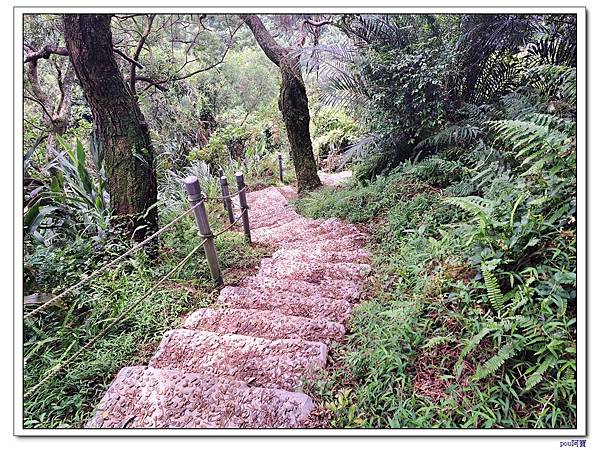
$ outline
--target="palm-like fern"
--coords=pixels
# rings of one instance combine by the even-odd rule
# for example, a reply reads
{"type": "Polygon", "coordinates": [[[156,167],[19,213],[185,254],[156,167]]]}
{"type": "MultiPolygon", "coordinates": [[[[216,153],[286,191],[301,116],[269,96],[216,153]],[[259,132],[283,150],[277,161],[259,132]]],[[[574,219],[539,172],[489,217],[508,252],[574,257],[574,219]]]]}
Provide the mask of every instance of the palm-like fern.
{"type": "Polygon", "coordinates": [[[492,203],[488,200],[477,196],[470,196],[466,197],[451,197],[444,199],[444,202],[461,208],[462,209],[476,217],[479,221],[481,226],[484,227],[491,223],[491,219],[493,211],[492,203]]]}
{"type": "Polygon", "coordinates": [[[565,159],[565,155],[574,155],[575,136],[574,131],[574,124],[566,119],[555,118],[551,119],[546,116],[532,116],[530,121],[522,120],[507,120],[491,121],[486,124],[496,136],[496,140],[501,142],[515,153],[514,157],[522,160],[521,165],[525,170],[529,169],[529,173],[538,172],[547,164],[552,165],[557,170],[562,170],[572,168],[569,159],[565,159]]]}
{"type": "Polygon", "coordinates": [[[418,143],[415,148],[418,149],[425,147],[432,147],[436,149],[453,145],[458,145],[463,146],[473,142],[475,140],[482,135],[482,129],[476,126],[470,124],[458,125],[459,124],[449,126],[418,143]]]}

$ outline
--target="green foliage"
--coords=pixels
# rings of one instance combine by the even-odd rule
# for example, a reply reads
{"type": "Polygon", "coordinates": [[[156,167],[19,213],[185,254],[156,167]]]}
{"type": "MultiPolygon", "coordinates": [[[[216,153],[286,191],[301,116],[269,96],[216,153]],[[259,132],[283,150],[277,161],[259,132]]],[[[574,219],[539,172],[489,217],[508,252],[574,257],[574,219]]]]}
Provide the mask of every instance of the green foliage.
{"type": "Polygon", "coordinates": [[[78,235],[96,236],[104,233],[107,228],[109,212],[103,163],[103,151],[94,139],[90,139],[91,163],[87,159],[86,152],[81,142],[77,140],[74,148],[65,141],[57,135],[57,139],[64,150],[54,160],[44,167],[42,172],[37,172],[30,182],[33,189],[25,189],[24,233],[42,243],[65,239],[78,235]],[[44,172],[51,175],[46,176],[44,172]]]}
{"type": "MultiPolygon", "coordinates": [[[[332,68],[324,78],[322,99],[328,104],[336,104],[336,99],[345,104],[361,104],[357,109],[372,139],[367,139],[350,148],[354,160],[360,162],[357,177],[372,180],[376,174],[385,174],[405,160],[415,157],[419,150],[429,153],[451,146],[465,146],[479,141],[488,131],[483,129],[485,120],[512,120],[516,118],[496,110],[485,112],[484,117],[467,120],[469,109],[496,107],[503,97],[519,95],[530,100],[536,95],[552,100],[543,105],[551,114],[575,104],[575,72],[576,24],[573,16],[536,16],[501,14],[477,15],[406,15],[389,17],[376,15],[345,15],[340,25],[355,46],[342,51],[331,51],[332,68]],[[362,151],[357,151],[357,146],[366,146],[362,151]]],[[[522,115],[531,104],[514,109],[522,115]]]]}
{"type": "MultiPolygon", "coordinates": [[[[118,325],[94,346],[86,351],[63,372],[49,381],[24,402],[24,426],[34,428],[79,427],[83,426],[118,370],[125,365],[146,364],[165,331],[179,326],[184,315],[200,307],[211,305],[216,297],[210,278],[208,267],[200,253],[154,293],[131,312],[125,321],[118,325]]],[[[186,216],[177,226],[163,236],[159,265],[154,264],[141,253],[137,253],[110,271],[24,323],[25,359],[24,388],[28,390],[41,379],[48,370],[66,359],[97,334],[135,300],[145,293],[199,243],[196,225],[193,218],[186,216]]],[[[25,294],[40,292],[57,293],[77,282],[85,275],[107,263],[125,251],[131,245],[116,235],[94,244],[89,239],[77,239],[66,247],[38,246],[25,259],[25,294]]],[[[228,269],[234,267],[253,267],[264,253],[258,246],[250,247],[240,232],[226,232],[215,240],[225,278],[229,278],[228,269]]],[[[224,225],[221,204],[209,204],[212,230],[219,231],[224,225]]],[[[167,223],[182,211],[174,209],[160,219],[167,223]]]]}
{"type": "Polygon", "coordinates": [[[316,155],[323,159],[331,155],[338,155],[348,147],[358,136],[358,124],[347,114],[340,108],[323,107],[313,116],[314,122],[314,126],[312,130],[313,140],[313,149],[316,155]]]}
{"type": "Polygon", "coordinates": [[[527,101],[529,107],[519,113],[515,102],[523,103],[521,96],[506,96],[488,109],[473,108],[465,113],[480,130],[475,140],[447,140],[448,149],[418,162],[406,161],[388,176],[344,189],[324,189],[298,201],[299,210],[313,217],[338,216],[352,221],[368,223],[375,228],[371,245],[376,269],[373,298],[356,307],[351,318],[349,340],[332,353],[338,369],[327,378],[328,390],[315,390],[331,413],[331,425],[370,427],[573,427],[576,421],[575,397],[576,299],[575,179],[574,124],[569,107],[548,112],[549,99],[532,92],[527,101]],[[470,195],[455,196],[463,189],[470,195]]]}
{"type": "MultiPolygon", "coordinates": [[[[346,40],[334,34],[300,52],[321,58],[307,61],[307,91],[320,101],[313,114],[313,147],[321,158],[345,152],[339,163],[353,162],[356,181],[347,187],[321,189],[296,201],[297,210],[311,217],[338,217],[372,229],[373,276],[370,299],[354,307],[345,341],[332,345],[333,369],[310,387],[336,427],[569,428],[576,426],[576,120],[576,24],[572,15],[410,15],[346,14],[335,19],[346,40]]],[[[196,17],[183,15],[179,24],[170,25],[171,16],[159,16],[140,58],[144,76],[163,81],[161,89],[139,82],[136,91],[157,151],[160,221],[166,224],[189,205],[182,179],[194,173],[208,197],[221,195],[215,172],[221,166],[233,186],[233,172],[244,171],[248,185],[278,184],[276,152],[285,151],[285,132],[277,106],[279,74],[243,26],[235,39],[228,16],[209,16],[201,28],[196,17]],[[178,76],[215,63],[232,46],[218,68],[175,81],[178,76]]],[[[111,231],[102,150],[92,137],[88,150],[83,144],[91,134],[89,112],[79,88],[74,87],[70,127],[59,141],[63,152],[47,161],[43,113],[34,101],[25,103],[24,158],[25,292],[35,303],[66,288],[124,252],[131,244],[111,231]]],[[[81,427],[119,367],[146,362],[165,329],[176,327],[185,313],[214,301],[208,270],[201,257],[180,270],[167,285],[137,307],[130,317],[65,371],[25,402],[25,427],[81,427]]],[[[25,388],[33,386],[51,368],[65,360],[150,287],[199,242],[193,217],[186,217],[161,238],[162,250],[155,264],[139,253],[24,324],[25,388]]],[[[240,234],[226,232],[215,241],[223,269],[253,267],[264,250],[246,244],[240,234]]],[[[36,16],[27,23],[26,40],[41,46],[49,36],[61,43],[60,23],[51,16],[36,16]]],[[[141,33],[143,19],[121,18],[114,22],[115,41],[126,47],[136,44],[127,26],[141,33]]],[[[42,86],[57,97],[55,56],[39,67],[42,86]]],[[[226,215],[218,202],[207,201],[213,230],[222,229],[226,215]]],[[[286,157],[286,184],[294,180],[286,157]]],[[[124,73],[129,73],[128,62],[118,59],[124,73]]]]}
{"type": "Polygon", "coordinates": [[[504,303],[504,298],[501,291],[500,286],[497,279],[490,270],[483,267],[481,271],[483,276],[484,282],[487,292],[487,297],[488,301],[496,311],[496,312],[500,313],[502,311],[504,303]]]}

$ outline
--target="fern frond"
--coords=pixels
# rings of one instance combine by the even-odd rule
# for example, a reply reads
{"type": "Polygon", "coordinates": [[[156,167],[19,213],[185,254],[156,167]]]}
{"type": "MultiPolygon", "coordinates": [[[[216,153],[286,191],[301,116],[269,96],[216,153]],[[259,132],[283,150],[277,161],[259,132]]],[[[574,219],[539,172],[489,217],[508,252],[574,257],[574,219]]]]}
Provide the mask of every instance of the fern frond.
{"type": "Polygon", "coordinates": [[[428,349],[449,342],[453,340],[453,336],[436,336],[431,338],[423,345],[423,349],[428,349]]]}
{"type": "Polygon", "coordinates": [[[342,71],[330,74],[324,82],[321,90],[319,94],[319,101],[325,106],[335,107],[336,106],[348,106],[358,104],[366,104],[369,100],[366,88],[361,78],[357,75],[351,74],[347,72],[342,71]]]}
{"type": "Polygon", "coordinates": [[[504,297],[502,293],[497,279],[492,272],[485,268],[482,268],[482,272],[487,293],[487,297],[488,301],[492,306],[496,312],[500,312],[503,308],[504,304],[504,297]]]}
{"type": "Polygon", "coordinates": [[[516,157],[520,157],[532,153],[534,150],[537,155],[540,151],[551,151],[555,154],[566,151],[571,147],[573,137],[568,133],[529,121],[517,120],[501,120],[487,122],[487,126],[497,135],[497,139],[507,144],[517,151],[516,157]]]}
{"type": "Polygon", "coordinates": [[[489,359],[483,366],[479,366],[473,379],[477,380],[481,379],[493,374],[503,366],[506,362],[509,359],[515,354],[517,350],[515,346],[511,341],[502,346],[496,355],[489,359]]]}
{"type": "Polygon", "coordinates": [[[491,217],[493,210],[491,206],[491,202],[489,200],[476,196],[470,196],[466,197],[450,197],[443,200],[443,202],[459,207],[469,213],[478,218],[483,227],[491,222],[491,217]]]}
{"type": "Polygon", "coordinates": [[[415,149],[426,147],[435,147],[436,149],[440,147],[446,147],[452,145],[466,145],[478,138],[482,134],[482,130],[478,127],[467,124],[465,125],[452,125],[433,135],[423,140],[416,145],[415,149]]]}
{"type": "Polygon", "coordinates": [[[537,368],[534,373],[530,376],[528,378],[525,385],[524,391],[528,391],[540,382],[541,382],[543,378],[543,374],[552,366],[556,363],[557,359],[551,356],[545,359],[537,368]]]}
{"type": "Polygon", "coordinates": [[[462,359],[477,347],[483,338],[493,330],[492,328],[485,327],[476,335],[470,339],[466,341],[466,342],[459,358],[462,359]]]}

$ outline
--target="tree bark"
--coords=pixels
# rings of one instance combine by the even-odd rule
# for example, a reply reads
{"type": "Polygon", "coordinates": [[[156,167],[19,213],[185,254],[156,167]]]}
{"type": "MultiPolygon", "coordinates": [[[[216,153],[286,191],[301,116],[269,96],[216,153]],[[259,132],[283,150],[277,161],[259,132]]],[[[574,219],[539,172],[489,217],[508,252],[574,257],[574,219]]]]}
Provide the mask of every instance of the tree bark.
{"type": "Polygon", "coordinates": [[[142,240],[157,229],[157,186],[152,145],[147,124],[132,91],[120,72],[114,57],[110,25],[111,15],[75,14],[63,15],[65,28],[65,38],[69,54],[84,93],[92,111],[94,124],[101,143],[105,150],[105,161],[112,212],[117,223],[124,227],[124,231],[138,241],[142,240]]]}
{"type": "Polygon", "coordinates": [[[292,49],[279,45],[266,29],[258,16],[254,15],[241,15],[242,19],[251,30],[257,42],[268,58],[279,67],[281,74],[281,85],[279,99],[279,108],[282,114],[285,125],[290,146],[290,153],[295,169],[298,185],[298,192],[302,193],[312,190],[322,185],[317,173],[317,167],[315,162],[309,128],[310,124],[310,117],[308,105],[308,100],[299,62],[299,56],[293,54],[292,49]]]}

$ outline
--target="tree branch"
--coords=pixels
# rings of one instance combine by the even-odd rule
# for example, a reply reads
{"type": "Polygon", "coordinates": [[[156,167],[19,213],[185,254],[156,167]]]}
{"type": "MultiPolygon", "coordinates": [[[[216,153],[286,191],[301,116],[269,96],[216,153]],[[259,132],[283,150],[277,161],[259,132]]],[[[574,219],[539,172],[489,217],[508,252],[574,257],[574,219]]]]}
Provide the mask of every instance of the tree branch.
{"type": "Polygon", "coordinates": [[[287,54],[287,50],[276,42],[274,38],[265,27],[260,18],[256,15],[240,15],[240,17],[250,29],[254,35],[258,44],[263,50],[265,54],[272,62],[278,66],[280,65],[281,61],[287,54]]]}
{"type": "MultiPolygon", "coordinates": [[[[160,90],[164,92],[168,91],[168,88],[167,88],[160,83],[162,83],[166,82],[164,81],[156,81],[148,77],[142,76],[136,76],[135,81],[136,82],[138,81],[147,83],[149,86],[153,86],[160,90]]],[[[127,81],[131,82],[131,79],[127,81]]]]}
{"type": "Polygon", "coordinates": [[[117,48],[113,48],[113,51],[127,61],[133,65],[137,66],[138,68],[142,69],[145,67],[138,62],[132,59],[127,55],[123,52],[117,48]]]}
{"type": "Polygon", "coordinates": [[[47,44],[39,50],[35,51],[31,51],[33,47],[26,45],[30,51],[28,51],[24,59],[24,63],[29,63],[33,61],[36,61],[41,58],[48,59],[50,55],[54,54],[62,56],[70,56],[67,48],[63,47],[53,44],[47,44]]]}
{"type": "Polygon", "coordinates": [[[208,66],[194,71],[185,75],[179,77],[175,77],[170,79],[164,80],[160,83],[163,83],[169,81],[180,81],[191,77],[199,73],[207,71],[212,69],[223,63],[225,58],[231,47],[229,45],[225,50],[220,59],[220,60],[208,66]]]}
{"type": "Polygon", "coordinates": [[[51,122],[52,120],[52,116],[48,111],[46,108],[46,106],[39,100],[33,97],[32,97],[25,95],[24,94],[24,99],[30,100],[40,105],[42,108],[44,112],[50,120],[51,122]]]}
{"type": "Polygon", "coordinates": [[[326,25],[332,24],[335,23],[331,20],[328,20],[328,19],[317,22],[316,22],[311,19],[305,19],[303,22],[303,24],[308,24],[314,27],[320,27],[326,25]]]}
{"type": "MultiPolygon", "coordinates": [[[[137,63],[142,50],[147,39],[151,32],[154,19],[156,15],[154,14],[149,14],[147,17],[147,25],[142,35],[141,36],[133,55],[132,60],[137,63]]],[[[137,66],[132,62],[130,73],[130,87],[134,95],[135,94],[136,70],[137,66]]]]}

